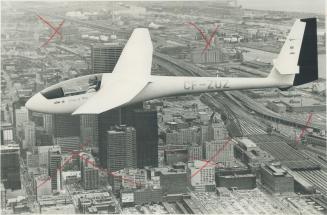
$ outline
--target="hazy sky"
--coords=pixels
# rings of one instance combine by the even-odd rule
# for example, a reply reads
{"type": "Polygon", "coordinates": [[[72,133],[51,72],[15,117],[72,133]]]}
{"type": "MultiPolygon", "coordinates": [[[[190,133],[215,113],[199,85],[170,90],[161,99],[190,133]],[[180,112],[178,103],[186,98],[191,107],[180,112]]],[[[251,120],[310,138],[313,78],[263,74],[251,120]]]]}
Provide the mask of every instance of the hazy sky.
{"type": "Polygon", "coordinates": [[[325,5],[325,0],[238,0],[238,4],[242,5],[244,9],[245,8],[268,10],[289,11],[304,12],[310,12],[324,14],[325,10],[326,10],[325,5]]]}
{"type": "MultiPolygon", "coordinates": [[[[314,13],[326,14],[325,0],[237,0],[238,4],[243,6],[243,8],[255,9],[264,10],[287,11],[305,12],[314,13]]],[[[42,0],[42,2],[76,2],[83,1],[87,2],[106,1],[118,1],[116,0],[42,0]]],[[[165,1],[189,1],[187,0],[117,0],[120,1],[160,1],[164,4],[165,1]]],[[[36,1],[34,0],[3,0],[8,2],[13,1],[36,1]]],[[[190,0],[193,1],[207,1],[205,0],[190,0]]],[[[214,0],[208,0],[211,1],[216,1],[214,0]]]]}

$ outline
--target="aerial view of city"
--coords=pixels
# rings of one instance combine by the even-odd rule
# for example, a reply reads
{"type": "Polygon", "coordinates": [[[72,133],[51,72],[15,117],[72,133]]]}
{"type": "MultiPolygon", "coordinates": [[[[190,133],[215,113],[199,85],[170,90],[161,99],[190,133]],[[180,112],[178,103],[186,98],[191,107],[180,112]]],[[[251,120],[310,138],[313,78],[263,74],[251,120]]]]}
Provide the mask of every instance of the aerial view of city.
{"type": "Polygon", "coordinates": [[[249,214],[289,214],[320,215],[327,214],[326,84],[326,27],[323,0],[292,0],[288,1],[250,0],[217,0],[209,1],[1,1],[1,143],[0,147],[1,167],[1,214],[249,214]]]}

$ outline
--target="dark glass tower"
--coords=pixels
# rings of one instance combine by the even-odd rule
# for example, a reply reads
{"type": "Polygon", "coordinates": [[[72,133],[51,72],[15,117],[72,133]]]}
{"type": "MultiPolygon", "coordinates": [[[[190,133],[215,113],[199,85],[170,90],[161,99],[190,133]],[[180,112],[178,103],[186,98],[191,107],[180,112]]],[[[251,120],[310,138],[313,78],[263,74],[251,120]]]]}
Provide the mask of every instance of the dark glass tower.
{"type": "Polygon", "coordinates": [[[157,115],[157,111],[151,110],[138,109],[133,111],[132,121],[126,123],[132,126],[136,129],[136,143],[137,165],[138,168],[144,168],[145,166],[158,167],[158,128],[157,115]]]}

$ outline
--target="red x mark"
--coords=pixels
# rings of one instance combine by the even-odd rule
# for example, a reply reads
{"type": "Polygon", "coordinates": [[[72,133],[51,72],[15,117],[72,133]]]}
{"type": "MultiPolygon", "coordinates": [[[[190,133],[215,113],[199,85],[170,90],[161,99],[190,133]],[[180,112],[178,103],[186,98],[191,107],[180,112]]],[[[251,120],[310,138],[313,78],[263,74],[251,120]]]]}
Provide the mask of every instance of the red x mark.
{"type": "Polygon", "coordinates": [[[95,169],[100,170],[100,171],[105,173],[109,176],[121,176],[123,180],[133,184],[141,186],[143,184],[140,182],[136,182],[131,178],[122,176],[115,173],[109,171],[101,167],[96,165],[96,163],[89,160],[84,157],[84,155],[81,155],[79,154],[83,148],[90,144],[90,139],[87,139],[86,144],[82,144],[80,147],[81,150],[79,151],[71,151],[71,155],[67,158],[64,161],[61,166],[57,168],[57,171],[55,171],[53,175],[48,177],[48,178],[40,183],[37,187],[38,188],[42,186],[47,182],[54,177],[56,177],[57,172],[58,171],[62,171],[65,165],[73,159],[77,157],[89,164],[95,169]]]}
{"type": "Polygon", "coordinates": [[[210,164],[211,166],[212,164],[212,163],[220,154],[220,153],[224,151],[227,146],[231,141],[231,138],[228,138],[224,143],[222,147],[220,147],[212,157],[202,166],[195,172],[191,175],[191,178],[198,174],[200,172],[206,167],[210,164]]]}
{"type": "Polygon", "coordinates": [[[191,22],[187,23],[189,24],[195,28],[201,35],[201,36],[205,42],[206,43],[205,47],[202,52],[202,54],[209,48],[213,39],[213,38],[215,35],[218,29],[218,27],[217,25],[215,29],[210,36],[209,40],[207,37],[206,37],[204,32],[197,26],[196,25],[195,23],[191,22]]]}
{"type": "Polygon", "coordinates": [[[52,30],[53,28],[53,32],[52,34],[49,38],[42,46],[43,47],[48,44],[53,37],[57,34],[60,35],[60,36],[62,40],[62,36],[60,32],[59,31],[62,26],[63,25],[65,20],[62,21],[56,29],[54,26],[53,26],[46,20],[42,17],[38,15],[37,15],[39,19],[49,26],[52,30]]]}
{"type": "MultiPolygon", "coordinates": [[[[58,166],[57,171],[62,171],[65,165],[70,161],[77,156],[79,156],[78,152],[79,154],[83,149],[84,148],[88,146],[91,142],[91,141],[88,137],[85,144],[81,144],[80,149],[80,151],[71,151],[71,155],[66,159],[65,159],[63,163],[59,168],[58,166]]],[[[37,184],[37,188],[41,187],[42,186],[48,181],[54,177],[56,177],[57,172],[54,172],[53,175],[49,176],[46,180],[42,181],[38,186],[37,184]]]]}
{"type": "Polygon", "coordinates": [[[308,126],[312,123],[312,117],[313,113],[311,112],[310,112],[307,119],[305,126],[305,127],[302,128],[299,136],[297,137],[296,138],[296,144],[298,144],[301,140],[303,136],[305,131],[307,131],[308,126]]]}

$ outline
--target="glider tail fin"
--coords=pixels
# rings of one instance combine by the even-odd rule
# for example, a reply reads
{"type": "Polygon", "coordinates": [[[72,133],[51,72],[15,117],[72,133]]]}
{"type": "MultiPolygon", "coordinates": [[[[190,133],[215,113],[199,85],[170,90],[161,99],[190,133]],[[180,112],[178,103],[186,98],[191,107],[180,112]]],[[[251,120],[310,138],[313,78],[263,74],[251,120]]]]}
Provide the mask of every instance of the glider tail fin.
{"type": "Polygon", "coordinates": [[[296,86],[308,83],[314,81],[318,79],[318,66],[317,43],[317,29],[316,18],[297,19],[293,26],[283,46],[279,55],[274,61],[274,66],[268,78],[276,79],[281,81],[281,83],[286,83],[290,85],[296,86]]]}

